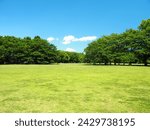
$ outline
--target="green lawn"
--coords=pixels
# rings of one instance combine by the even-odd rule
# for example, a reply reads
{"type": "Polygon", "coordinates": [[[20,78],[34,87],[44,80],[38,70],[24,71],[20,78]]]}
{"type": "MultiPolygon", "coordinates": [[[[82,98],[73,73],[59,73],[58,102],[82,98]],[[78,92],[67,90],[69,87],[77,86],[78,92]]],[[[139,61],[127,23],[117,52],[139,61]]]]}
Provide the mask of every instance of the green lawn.
{"type": "Polygon", "coordinates": [[[80,64],[61,64],[59,65],[0,65],[0,112],[150,112],[150,67],[130,66],[96,66],[80,64]]]}

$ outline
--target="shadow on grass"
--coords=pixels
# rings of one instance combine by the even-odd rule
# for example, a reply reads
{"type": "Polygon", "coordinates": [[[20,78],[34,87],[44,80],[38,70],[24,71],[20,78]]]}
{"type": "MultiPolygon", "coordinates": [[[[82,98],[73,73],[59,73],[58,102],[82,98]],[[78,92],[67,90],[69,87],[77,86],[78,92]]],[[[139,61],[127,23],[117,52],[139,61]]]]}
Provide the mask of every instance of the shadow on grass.
{"type": "Polygon", "coordinates": [[[116,64],[118,65],[112,64],[102,64],[104,63],[98,64],[93,64],[89,63],[85,63],[82,65],[89,66],[131,66],[142,67],[150,67],[150,64],[149,64],[146,66],[143,64],[131,64],[133,65],[125,64],[116,64]]]}

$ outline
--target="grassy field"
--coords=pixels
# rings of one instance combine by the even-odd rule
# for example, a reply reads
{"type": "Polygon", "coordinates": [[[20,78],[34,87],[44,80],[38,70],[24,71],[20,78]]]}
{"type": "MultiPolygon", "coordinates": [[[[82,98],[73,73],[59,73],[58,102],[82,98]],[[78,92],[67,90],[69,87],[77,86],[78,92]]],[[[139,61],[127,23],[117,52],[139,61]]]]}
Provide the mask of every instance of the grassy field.
{"type": "Polygon", "coordinates": [[[59,65],[0,65],[0,112],[150,112],[150,67],[124,66],[97,66],[78,64],[61,64],[59,65]]]}

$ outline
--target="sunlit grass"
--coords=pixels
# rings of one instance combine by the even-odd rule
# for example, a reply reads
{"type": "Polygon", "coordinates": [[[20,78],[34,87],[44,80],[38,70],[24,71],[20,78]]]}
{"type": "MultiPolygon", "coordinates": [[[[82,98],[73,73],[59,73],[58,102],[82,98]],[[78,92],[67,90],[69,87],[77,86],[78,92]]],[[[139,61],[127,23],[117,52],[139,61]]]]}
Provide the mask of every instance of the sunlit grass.
{"type": "Polygon", "coordinates": [[[0,65],[0,112],[150,112],[150,67],[126,66],[96,66],[80,64],[62,64],[58,65],[0,65]]]}

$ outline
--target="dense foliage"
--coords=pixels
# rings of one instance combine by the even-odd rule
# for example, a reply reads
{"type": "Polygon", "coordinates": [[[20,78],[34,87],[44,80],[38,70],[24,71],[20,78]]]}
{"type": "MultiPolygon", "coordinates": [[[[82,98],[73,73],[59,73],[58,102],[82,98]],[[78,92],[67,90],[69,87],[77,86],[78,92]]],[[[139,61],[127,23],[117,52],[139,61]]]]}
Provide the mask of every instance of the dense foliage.
{"type": "Polygon", "coordinates": [[[150,60],[150,19],[146,20],[143,20],[138,29],[139,30],[136,30],[130,29],[121,34],[112,34],[108,36],[104,36],[89,44],[87,48],[85,50],[85,62],[90,63],[96,64],[99,63],[108,64],[114,63],[116,66],[116,63],[120,64],[121,63],[126,64],[124,63],[129,63],[130,65],[133,63],[144,63],[145,67],[148,63],[148,60],[150,60]]]}
{"type": "Polygon", "coordinates": [[[83,54],[72,52],[58,51],[56,47],[52,44],[48,43],[47,40],[42,39],[38,36],[37,36],[32,39],[30,37],[26,37],[22,39],[11,36],[0,36],[0,64],[41,64],[60,63],[69,63],[67,62],[75,63],[82,62],[82,58],[83,54]]]}
{"type": "Polygon", "coordinates": [[[63,51],[59,50],[61,51],[58,51],[58,59],[57,57],[58,61],[56,62],[61,63],[82,63],[84,59],[84,57],[83,53],[71,52],[63,51]]]}

